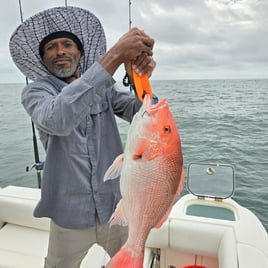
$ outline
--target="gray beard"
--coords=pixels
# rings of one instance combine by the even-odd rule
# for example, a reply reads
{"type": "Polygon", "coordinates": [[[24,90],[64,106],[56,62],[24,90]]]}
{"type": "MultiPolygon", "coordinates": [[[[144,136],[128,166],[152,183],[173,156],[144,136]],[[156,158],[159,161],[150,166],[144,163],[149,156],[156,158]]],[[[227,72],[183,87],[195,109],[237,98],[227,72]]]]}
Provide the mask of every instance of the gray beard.
{"type": "Polygon", "coordinates": [[[77,71],[77,67],[73,66],[69,67],[71,68],[66,68],[56,69],[56,70],[54,69],[52,73],[57,77],[63,79],[68,78],[74,76],[74,75],[76,72],[77,71]]]}

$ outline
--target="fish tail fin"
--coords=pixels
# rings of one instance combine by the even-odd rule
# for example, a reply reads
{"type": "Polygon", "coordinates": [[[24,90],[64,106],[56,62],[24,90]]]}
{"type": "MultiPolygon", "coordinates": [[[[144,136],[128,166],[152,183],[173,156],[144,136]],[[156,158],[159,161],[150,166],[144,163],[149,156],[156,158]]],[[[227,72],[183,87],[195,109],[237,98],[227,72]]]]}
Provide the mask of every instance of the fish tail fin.
{"type": "Polygon", "coordinates": [[[105,268],[143,268],[143,261],[144,257],[143,250],[140,255],[137,256],[137,254],[133,254],[131,250],[126,247],[122,247],[117,253],[107,264],[105,268]]]}

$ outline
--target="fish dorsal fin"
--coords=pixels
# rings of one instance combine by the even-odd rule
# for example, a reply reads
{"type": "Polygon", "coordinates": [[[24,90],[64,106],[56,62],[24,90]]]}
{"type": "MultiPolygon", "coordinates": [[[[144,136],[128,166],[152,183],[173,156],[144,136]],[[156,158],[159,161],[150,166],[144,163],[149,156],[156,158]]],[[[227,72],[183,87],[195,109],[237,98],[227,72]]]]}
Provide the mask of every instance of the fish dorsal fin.
{"type": "Polygon", "coordinates": [[[124,154],[119,154],[121,155],[117,156],[111,166],[109,167],[104,176],[104,181],[112,180],[119,177],[121,172],[122,167],[124,158],[124,154]]]}

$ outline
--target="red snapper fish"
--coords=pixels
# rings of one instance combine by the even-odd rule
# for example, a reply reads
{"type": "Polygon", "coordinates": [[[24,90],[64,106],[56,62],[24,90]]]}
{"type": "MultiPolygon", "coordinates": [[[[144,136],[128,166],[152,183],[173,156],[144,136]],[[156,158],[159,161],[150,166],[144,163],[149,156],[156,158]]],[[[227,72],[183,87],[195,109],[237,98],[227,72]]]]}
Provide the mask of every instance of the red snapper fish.
{"type": "Polygon", "coordinates": [[[107,263],[106,268],[142,268],[143,266],[145,243],[151,229],[155,227],[159,228],[167,218],[172,208],[184,186],[184,171],[180,137],[175,122],[171,113],[166,99],[161,100],[158,104],[151,105],[151,97],[147,94],[144,99],[143,104],[134,117],[129,129],[124,153],[116,158],[113,163],[104,176],[104,180],[112,179],[116,177],[121,173],[120,178],[120,189],[122,197],[110,221],[111,225],[117,224],[124,225],[128,225],[128,238],[126,242],[113,258],[107,263]]]}

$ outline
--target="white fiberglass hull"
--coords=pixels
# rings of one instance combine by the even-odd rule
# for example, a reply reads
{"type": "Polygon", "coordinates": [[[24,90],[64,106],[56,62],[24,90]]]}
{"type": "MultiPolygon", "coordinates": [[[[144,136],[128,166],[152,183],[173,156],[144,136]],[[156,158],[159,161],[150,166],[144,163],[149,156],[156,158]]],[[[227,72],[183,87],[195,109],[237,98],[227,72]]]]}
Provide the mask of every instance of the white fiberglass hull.
{"type": "MultiPolygon", "coordinates": [[[[165,268],[170,267],[182,268],[196,264],[200,267],[211,268],[250,268],[254,267],[263,268],[268,268],[268,237],[264,228],[256,216],[250,211],[241,206],[231,199],[220,201],[209,199],[199,199],[189,193],[180,199],[175,205],[168,219],[160,229],[152,229],[147,241],[144,263],[144,268],[155,267],[165,268]]],[[[37,219],[32,216],[33,210],[40,196],[40,190],[22,187],[9,186],[0,190],[0,267],[5,268],[9,267],[22,268],[42,267],[47,248],[49,227],[49,219],[37,219]]],[[[98,268],[105,264],[109,259],[108,255],[97,245],[91,249],[80,267],[98,268]]]]}

